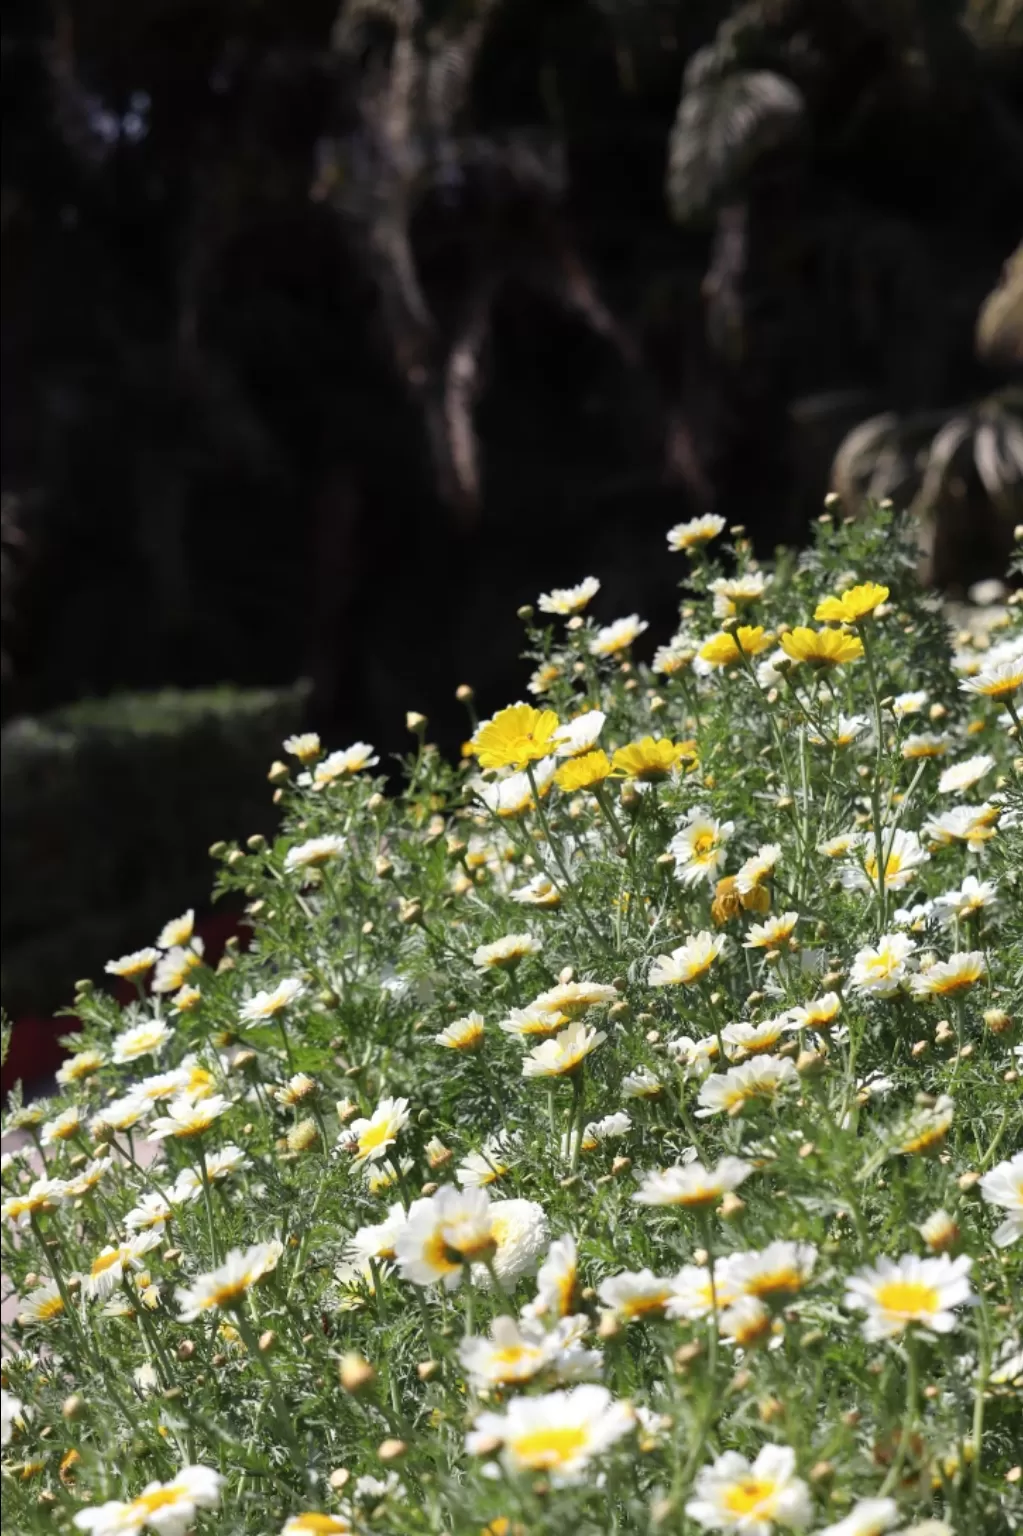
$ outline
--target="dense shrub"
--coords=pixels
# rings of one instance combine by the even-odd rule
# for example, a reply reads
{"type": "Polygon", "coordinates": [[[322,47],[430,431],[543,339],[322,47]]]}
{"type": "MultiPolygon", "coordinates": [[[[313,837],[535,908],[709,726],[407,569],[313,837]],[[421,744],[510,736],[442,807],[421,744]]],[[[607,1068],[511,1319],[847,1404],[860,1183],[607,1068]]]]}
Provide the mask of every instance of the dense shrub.
{"type": "Polygon", "coordinates": [[[596,582],[544,598],[526,617],[533,697],[479,726],[457,767],[430,748],[418,715],[404,791],[388,796],[368,745],[323,755],[316,737],[290,738],[270,773],[283,818],[277,837],[221,846],[220,889],[244,895],[255,933],[249,952],[205,967],[188,917],[169,922],[151,947],[107,966],[138,985],[131,1007],[85,985],[74,1004],[85,1025],[53,1103],[14,1107],[6,1123],[36,1140],[45,1175],[14,1153],[3,1169],[6,1267],[18,1296],[5,1365],[5,1512],[19,1531],[365,1532],[508,1536],[660,1531],[998,1533],[1018,1529],[1023,1194],[1017,1031],[1023,996],[1023,831],[1017,708],[1023,661],[1019,604],[982,609],[953,638],[936,601],[915,589],[913,548],[903,522],[882,511],[858,526],[824,524],[815,550],[759,571],[741,534],[703,518],[668,535],[686,568],[679,633],[645,668],[630,658],[642,621],[591,622],[596,582]]]}
{"type": "Polygon", "coordinates": [[[260,762],[301,720],[307,689],[301,684],[287,690],[241,690],[229,687],[186,692],[175,690],[83,701],[39,717],[11,721],[2,735],[3,998],[10,1012],[43,1012],[64,1002],[76,976],[89,973],[107,955],[132,945],[162,920],[168,905],[186,905],[203,886],[209,842],[224,832],[242,836],[270,824],[260,762]]]}

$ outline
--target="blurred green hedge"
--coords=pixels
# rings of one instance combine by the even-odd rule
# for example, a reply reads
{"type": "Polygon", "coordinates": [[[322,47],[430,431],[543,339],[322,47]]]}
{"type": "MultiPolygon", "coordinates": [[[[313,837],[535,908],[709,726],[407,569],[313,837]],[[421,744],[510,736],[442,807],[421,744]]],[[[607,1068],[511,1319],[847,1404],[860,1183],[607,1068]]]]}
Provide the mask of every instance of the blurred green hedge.
{"type": "Polygon", "coordinates": [[[210,886],[207,848],[212,841],[270,830],[275,819],[266,773],[285,736],[302,726],[309,689],[301,682],[284,689],[238,689],[226,686],[194,691],[169,690],[83,701],[40,716],[10,721],[0,736],[2,943],[0,986],[5,1007],[13,1014],[46,1014],[69,999],[76,976],[99,974],[106,959],[152,941],[164,921],[188,907],[202,905],[210,886]]]}

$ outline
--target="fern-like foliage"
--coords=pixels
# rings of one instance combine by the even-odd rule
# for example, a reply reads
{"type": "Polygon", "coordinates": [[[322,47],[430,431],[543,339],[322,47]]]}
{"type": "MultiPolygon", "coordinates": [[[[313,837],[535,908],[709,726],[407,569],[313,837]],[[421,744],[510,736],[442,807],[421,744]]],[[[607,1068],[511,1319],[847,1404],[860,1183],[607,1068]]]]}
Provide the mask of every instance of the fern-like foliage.
{"type": "Polygon", "coordinates": [[[681,221],[692,219],[734,197],[760,158],[801,134],[805,119],[805,104],[801,93],[791,81],[770,70],[750,70],[701,78],[700,71],[691,71],[682,95],[669,144],[667,194],[674,216],[681,221]]]}

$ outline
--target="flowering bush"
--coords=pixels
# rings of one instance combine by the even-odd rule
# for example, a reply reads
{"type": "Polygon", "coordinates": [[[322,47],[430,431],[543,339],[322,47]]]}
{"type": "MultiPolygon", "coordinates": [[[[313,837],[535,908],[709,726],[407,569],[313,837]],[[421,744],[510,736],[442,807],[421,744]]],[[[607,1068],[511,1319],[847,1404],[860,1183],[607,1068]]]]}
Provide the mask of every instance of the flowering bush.
{"type": "Polygon", "coordinates": [[[816,548],[762,571],[741,534],[705,517],[669,533],[685,571],[680,630],[646,668],[630,658],[641,619],[594,624],[595,580],[544,595],[526,618],[533,697],[477,725],[457,767],[429,747],[419,715],[404,791],[388,795],[370,746],[323,754],[316,736],[291,737],[269,773],[283,817],[277,840],[215,846],[222,890],[244,892],[255,936],[210,969],[186,915],[106,970],[137,986],[130,1007],[83,983],[74,1007],[83,1021],[53,1103],[14,1104],[6,1124],[30,1139],[4,1159],[5,1266],[17,1293],[4,1368],[5,1511],[17,1531],[300,1533],[740,1532],[1009,1532],[1020,1524],[1022,1125],[1015,1040],[1023,993],[1023,822],[1017,706],[1023,675],[1021,605],[977,609],[954,640],[937,600],[916,590],[908,528],[884,509],[857,525],[822,524],[816,548]]]}

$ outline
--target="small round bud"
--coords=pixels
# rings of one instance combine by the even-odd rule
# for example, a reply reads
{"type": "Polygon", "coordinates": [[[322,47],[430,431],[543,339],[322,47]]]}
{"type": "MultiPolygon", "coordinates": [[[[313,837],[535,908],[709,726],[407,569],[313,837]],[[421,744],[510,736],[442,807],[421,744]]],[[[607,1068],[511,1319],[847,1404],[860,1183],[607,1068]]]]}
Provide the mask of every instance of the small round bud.
{"type": "Polygon", "coordinates": [[[387,1462],[398,1460],[406,1454],[408,1447],[405,1441],[395,1438],[388,1438],[383,1441],[378,1448],[377,1453],[381,1460],[387,1462]]]}
{"type": "Polygon", "coordinates": [[[329,1475],[328,1480],[329,1485],[333,1490],[338,1491],[344,1488],[352,1476],[348,1468],[341,1467],[332,1470],[329,1475]]]}
{"type": "Polygon", "coordinates": [[[474,690],[469,684],[461,684],[456,690],[455,694],[456,700],[462,703],[466,703],[471,702],[474,697],[474,690]]]}
{"type": "Polygon", "coordinates": [[[61,1412],[64,1419],[68,1421],[72,1421],[79,1418],[84,1411],[85,1407],[84,1399],[75,1393],[66,1398],[62,1405],[61,1412]]]}
{"type": "Polygon", "coordinates": [[[360,1354],[353,1352],[345,1354],[340,1362],[338,1371],[340,1384],[345,1391],[353,1395],[364,1389],[374,1381],[376,1373],[372,1365],[360,1354]]]}
{"type": "Polygon", "coordinates": [[[437,1375],[440,1370],[440,1364],[437,1360],[431,1359],[426,1359],[418,1363],[416,1368],[419,1379],[424,1382],[431,1380],[437,1375]]]}
{"type": "Polygon", "coordinates": [[[534,614],[534,609],[532,604],[524,604],[517,609],[517,617],[524,622],[529,622],[532,618],[534,614]]]}
{"type": "Polygon", "coordinates": [[[415,711],[408,711],[406,714],[406,728],[413,734],[422,734],[426,727],[427,723],[427,717],[422,713],[415,711]]]}
{"type": "Polygon", "coordinates": [[[1012,1027],[1012,1018],[1006,1011],[1000,1008],[992,1008],[984,1011],[983,1016],[984,1023],[988,1030],[997,1035],[1008,1032],[1012,1027]]]}

